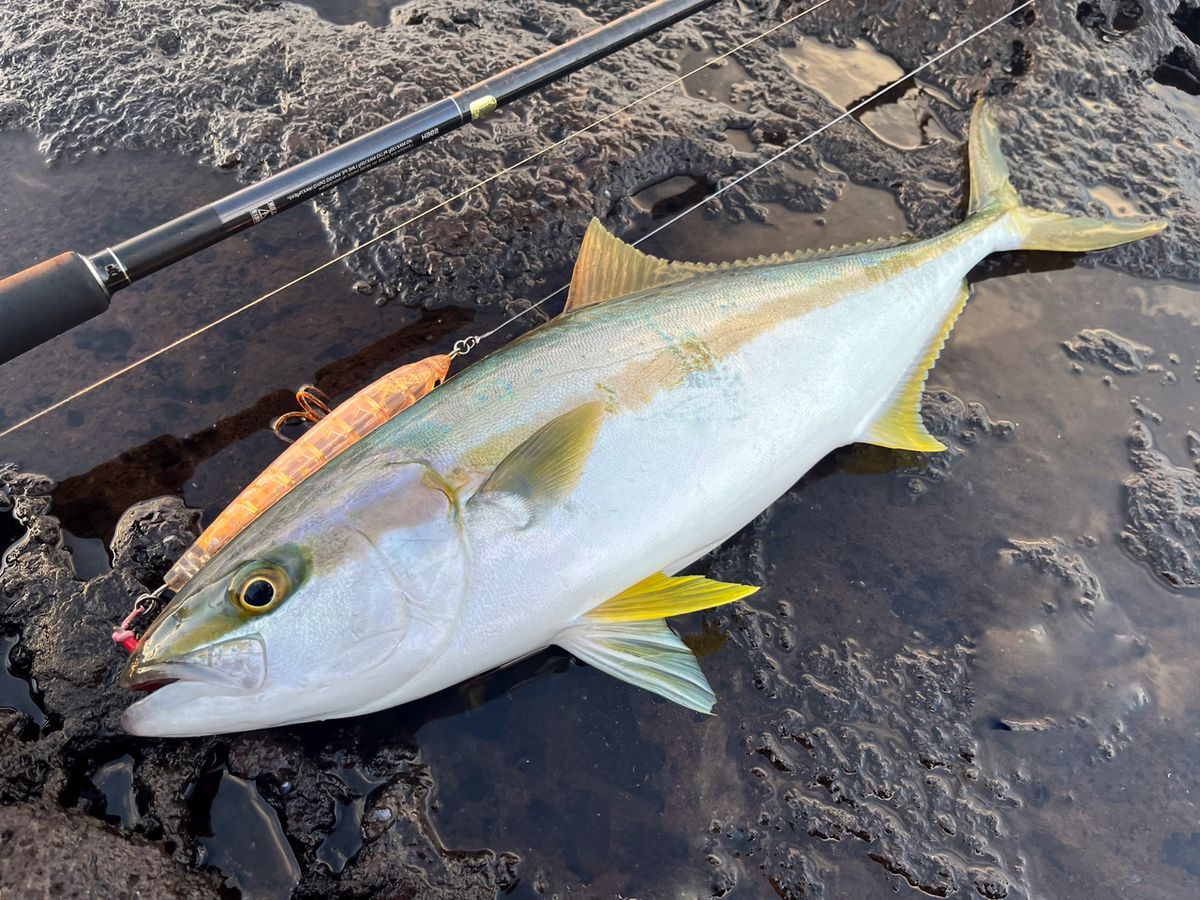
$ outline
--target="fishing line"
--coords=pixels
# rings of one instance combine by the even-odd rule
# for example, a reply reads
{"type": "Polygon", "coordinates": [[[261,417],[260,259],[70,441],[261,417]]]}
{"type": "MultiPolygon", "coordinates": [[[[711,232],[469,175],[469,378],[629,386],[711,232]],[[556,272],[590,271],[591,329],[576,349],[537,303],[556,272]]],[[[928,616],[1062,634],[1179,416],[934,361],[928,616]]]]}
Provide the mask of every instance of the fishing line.
{"type": "MultiPolygon", "coordinates": [[[[744,172],[712,193],[630,243],[637,246],[757,173],[791,153],[900,85],[1024,9],[1032,5],[1035,0],[1025,0],[1021,4],[931,58],[857,103],[817,129],[744,172]]],[[[482,341],[494,335],[518,319],[566,291],[571,286],[567,283],[484,334],[466,338],[456,342],[452,355],[465,355],[482,341]]]]}
{"type": "MultiPolygon", "coordinates": [[[[672,87],[682,84],[684,80],[821,8],[832,0],[819,0],[815,4],[677,77],[495,173],[338,255],[307,272],[287,282],[18,422],[0,432],[3,438],[255,307],[284,291],[464,197],[672,87]]],[[[1033,4],[1034,0],[1025,1],[880,89],[812,132],[752,168],[633,242],[636,246],[813,139],[904,82],[1033,4]]],[[[484,334],[469,337],[456,342],[450,356],[466,355],[480,343],[567,290],[570,284],[565,284],[484,334]]]]}
{"type": "MultiPolygon", "coordinates": [[[[425,209],[397,225],[378,234],[256,298],[33,414],[0,432],[1,439],[53,412],[263,303],[275,296],[376,243],[389,237],[429,215],[446,207],[534,160],[682,82],[686,79],[744,49],[821,8],[833,0],[819,0],[814,4],[783,20],[761,33],[706,61],[702,64],[561,138],[535,151],[509,166],[425,209]]],[[[463,351],[456,351],[451,355],[460,355],[463,351]]]]}

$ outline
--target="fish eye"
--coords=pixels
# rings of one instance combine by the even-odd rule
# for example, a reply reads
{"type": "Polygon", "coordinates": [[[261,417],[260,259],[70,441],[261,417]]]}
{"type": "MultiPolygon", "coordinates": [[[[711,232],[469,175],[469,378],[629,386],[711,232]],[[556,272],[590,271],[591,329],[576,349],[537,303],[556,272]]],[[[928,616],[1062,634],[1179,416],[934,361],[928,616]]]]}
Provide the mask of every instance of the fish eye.
{"type": "Polygon", "coordinates": [[[291,586],[289,577],[282,568],[269,564],[258,564],[239,574],[231,583],[230,598],[236,607],[243,612],[253,615],[258,615],[269,611],[277,607],[287,595],[291,586]]]}

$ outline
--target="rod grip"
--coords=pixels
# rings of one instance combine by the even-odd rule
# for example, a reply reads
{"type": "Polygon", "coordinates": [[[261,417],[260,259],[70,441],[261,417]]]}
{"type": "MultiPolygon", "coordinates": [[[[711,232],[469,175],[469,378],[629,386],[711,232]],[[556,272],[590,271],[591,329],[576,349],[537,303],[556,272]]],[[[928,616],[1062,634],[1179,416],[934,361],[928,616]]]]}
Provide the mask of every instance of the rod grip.
{"type": "Polygon", "coordinates": [[[0,365],[107,310],[110,296],[84,257],[77,252],[67,252],[0,280],[0,365]]]}

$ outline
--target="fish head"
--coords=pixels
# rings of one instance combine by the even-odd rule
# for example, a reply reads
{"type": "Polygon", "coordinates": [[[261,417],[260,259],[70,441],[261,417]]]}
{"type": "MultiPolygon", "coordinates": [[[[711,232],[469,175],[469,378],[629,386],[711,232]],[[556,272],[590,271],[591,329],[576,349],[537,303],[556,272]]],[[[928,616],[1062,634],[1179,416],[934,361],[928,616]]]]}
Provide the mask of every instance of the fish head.
{"type": "Polygon", "coordinates": [[[457,624],[467,590],[469,564],[457,495],[432,469],[418,462],[367,466],[307,491],[298,489],[264,514],[206,564],[167,605],[139,642],[122,676],[125,686],[152,691],[125,710],[121,724],[130,733],[157,736],[189,736],[231,732],[359,714],[419,696],[410,687],[439,656],[457,624]]]}

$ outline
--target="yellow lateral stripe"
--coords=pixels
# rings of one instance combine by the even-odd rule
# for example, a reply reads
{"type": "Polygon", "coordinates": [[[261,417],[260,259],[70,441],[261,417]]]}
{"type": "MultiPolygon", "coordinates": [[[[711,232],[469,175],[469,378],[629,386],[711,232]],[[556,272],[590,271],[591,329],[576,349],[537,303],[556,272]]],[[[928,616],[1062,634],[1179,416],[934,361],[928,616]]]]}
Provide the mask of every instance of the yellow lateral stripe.
{"type": "Polygon", "coordinates": [[[668,577],[662,574],[655,574],[634,585],[586,614],[587,619],[610,622],[630,622],[654,620],[715,607],[741,599],[758,591],[758,587],[710,580],[701,576],[668,577]]]}

